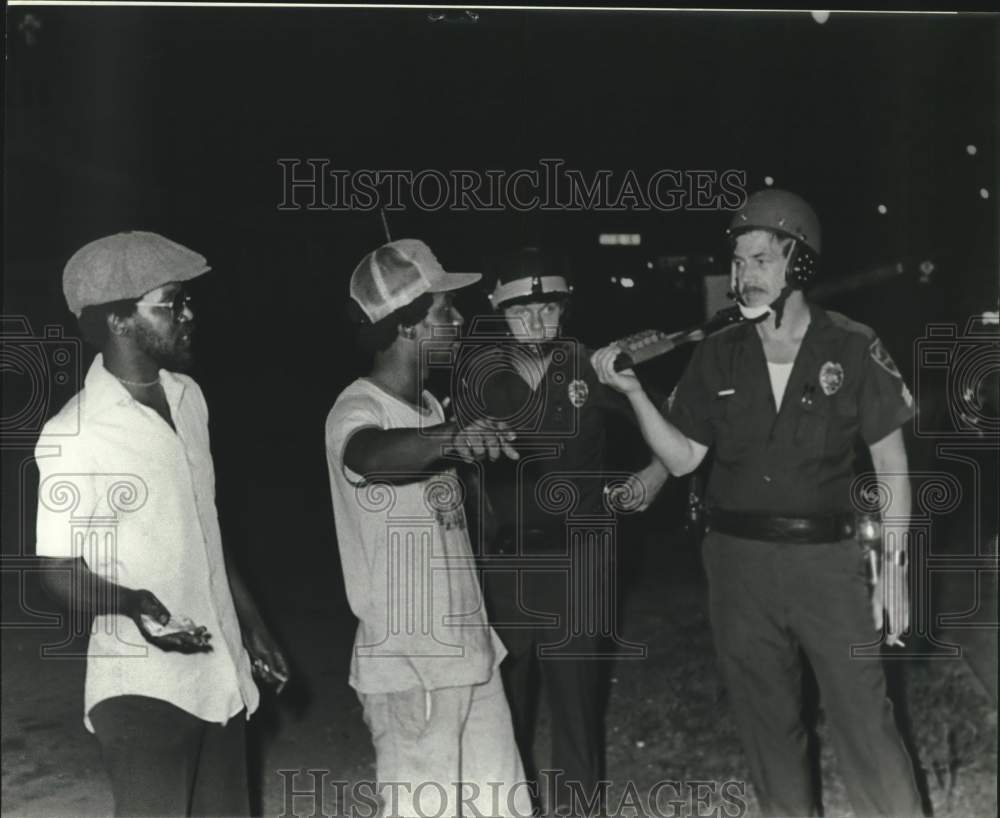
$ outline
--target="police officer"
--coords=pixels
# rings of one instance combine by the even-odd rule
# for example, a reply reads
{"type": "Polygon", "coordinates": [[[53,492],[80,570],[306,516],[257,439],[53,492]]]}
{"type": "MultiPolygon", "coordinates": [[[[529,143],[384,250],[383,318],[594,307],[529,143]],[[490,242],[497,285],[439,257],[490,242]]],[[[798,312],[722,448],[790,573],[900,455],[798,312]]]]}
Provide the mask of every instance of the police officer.
{"type": "MultiPolygon", "coordinates": [[[[502,668],[518,741],[528,775],[538,779],[532,751],[540,687],[545,687],[552,728],[551,771],[545,784],[550,807],[558,814],[579,814],[595,794],[602,768],[603,721],[598,660],[614,640],[614,515],[606,490],[606,424],[616,414],[634,418],[626,400],[599,382],[590,362],[590,350],[561,334],[571,292],[564,258],[533,247],[489,259],[484,272],[496,283],[489,297],[496,312],[491,330],[466,346],[471,358],[458,366],[467,376],[464,397],[456,397],[456,409],[504,420],[517,432],[518,462],[488,464],[484,483],[497,529],[484,564],[484,584],[492,623],[509,651],[502,668]]],[[[645,509],[668,476],[665,467],[655,458],[643,471],[617,480],[625,509],[645,509]]]]}
{"type": "Polygon", "coordinates": [[[599,350],[592,360],[601,380],[628,395],[648,443],[675,476],[690,473],[713,448],[714,460],[707,487],[707,528],[702,553],[709,582],[711,623],[721,668],[762,811],[774,815],[817,815],[801,717],[800,648],[812,665],[851,802],[858,815],[920,815],[912,764],[896,729],[879,660],[852,657],[852,646],[872,643],[884,620],[890,644],[909,626],[905,578],[905,524],[911,506],[902,426],[912,417],[912,399],[895,365],[871,329],[808,302],[802,290],[815,273],[821,249],[820,225],[812,208],[797,195],[775,189],[752,194],[730,223],[732,290],[747,314],[771,310],[763,321],[738,323],[708,338],[698,346],[674,393],[668,421],[655,409],[632,372],[614,373],[615,347],[599,350]],[[867,444],[886,501],[883,572],[870,599],[865,557],[855,535],[853,452],[858,436],[867,444]]]}

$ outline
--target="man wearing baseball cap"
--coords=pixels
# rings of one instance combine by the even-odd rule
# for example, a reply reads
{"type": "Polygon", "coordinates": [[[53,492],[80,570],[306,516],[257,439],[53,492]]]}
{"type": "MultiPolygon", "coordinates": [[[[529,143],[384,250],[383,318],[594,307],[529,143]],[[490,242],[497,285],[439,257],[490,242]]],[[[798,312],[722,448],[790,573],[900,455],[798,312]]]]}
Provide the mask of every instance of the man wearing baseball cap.
{"type": "Polygon", "coordinates": [[[194,314],[184,283],[210,270],[203,256],[154,233],[135,231],[104,237],[82,247],[66,264],[63,280],[65,297],[87,341],[99,349],[81,389],[44,427],[35,452],[40,474],[36,554],[45,558],[44,584],[77,621],[93,621],[88,648],[84,724],[98,739],[113,791],[116,815],[248,815],[249,811],[244,724],[260,702],[251,667],[267,682],[287,682],[288,665],[237,574],[224,556],[217,515],[205,400],[196,382],[180,372],[191,363],[194,314]]]}
{"type": "Polygon", "coordinates": [[[365,256],[351,275],[349,306],[361,346],[375,357],[369,374],[351,383],[338,397],[326,421],[326,448],[338,543],[349,603],[359,621],[348,679],[359,695],[375,747],[377,780],[385,815],[457,815],[463,813],[493,816],[530,815],[531,805],[498,667],[505,651],[487,623],[463,506],[465,490],[455,464],[518,455],[510,446],[514,436],[503,424],[477,420],[462,426],[446,421],[442,406],[424,386],[429,364],[454,355],[463,319],[452,303],[452,292],[479,280],[479,274],[446,273],[425,243],[408,239],[388,243],[365,256]]]}

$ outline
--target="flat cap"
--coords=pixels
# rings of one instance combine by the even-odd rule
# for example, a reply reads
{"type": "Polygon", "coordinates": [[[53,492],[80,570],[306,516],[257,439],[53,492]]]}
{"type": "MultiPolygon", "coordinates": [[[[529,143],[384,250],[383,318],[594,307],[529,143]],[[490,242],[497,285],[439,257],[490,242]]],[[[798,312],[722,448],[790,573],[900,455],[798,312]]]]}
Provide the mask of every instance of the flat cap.
{"type": "Polygon", "coordinates": [[[74,253],[65,266],[63,277],[63,291],[69,308],[78,318],[84,307],[120,300],[137,298],[150,291],[170,282],[185,281],[198,277],[211,269],[203,256],[156,233],[140,231],[128,231],[101,238],[89,243],[74,253]]]}

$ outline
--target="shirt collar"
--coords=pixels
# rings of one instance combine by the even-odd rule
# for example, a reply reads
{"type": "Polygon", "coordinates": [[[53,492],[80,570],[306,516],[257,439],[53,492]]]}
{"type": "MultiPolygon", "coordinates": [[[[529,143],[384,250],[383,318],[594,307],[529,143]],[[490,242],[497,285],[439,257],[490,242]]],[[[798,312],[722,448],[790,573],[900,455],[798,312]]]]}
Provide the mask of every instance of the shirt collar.
{"type": "MultiPolygon", "coordinates": [[[[96,413],[102,411],[112,405],[126,405],[135,400],[122,383],[105,368],[102,354],[98,352],[85,377],[86,401],[85,405],[87,413],[96,413]]],[[[174,373],[161,368],[158,372],[171,412],[175,413],[185,389],[184,381],[174,373]]]]}

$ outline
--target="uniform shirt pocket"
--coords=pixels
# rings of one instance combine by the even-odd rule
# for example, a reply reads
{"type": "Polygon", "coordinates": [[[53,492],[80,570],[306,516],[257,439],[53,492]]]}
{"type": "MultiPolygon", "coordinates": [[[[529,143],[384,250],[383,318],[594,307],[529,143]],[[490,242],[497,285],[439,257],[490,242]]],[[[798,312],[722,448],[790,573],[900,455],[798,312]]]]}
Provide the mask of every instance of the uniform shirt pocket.
{"type": "Polygon", "coordinates": [[[828,415],[829,409],[816,406],[804,407],[800,410],[794,438],[796,445],[811,448],[809,449],[822,448],[825,444],[826,434],[828,426],[828,415]]]}

